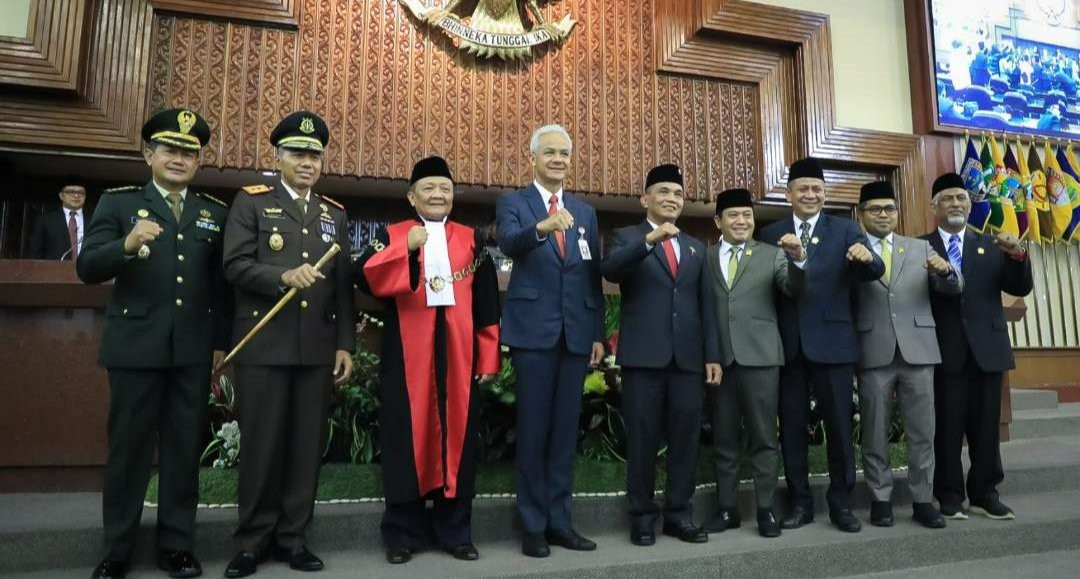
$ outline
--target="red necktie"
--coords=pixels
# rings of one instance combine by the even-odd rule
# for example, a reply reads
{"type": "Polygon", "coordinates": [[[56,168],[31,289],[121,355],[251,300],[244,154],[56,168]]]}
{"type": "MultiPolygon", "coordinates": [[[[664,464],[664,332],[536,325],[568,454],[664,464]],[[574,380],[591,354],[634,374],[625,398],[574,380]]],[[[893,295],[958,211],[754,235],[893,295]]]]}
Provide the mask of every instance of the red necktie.
{"type": "MultiPolygon", "coordinates": [[[[566,255],[565,244],[565,235],[563,231],[557,231],[559,230],[553,232],[560,257],[565,259],[566,255]]],[[[555,215],[558,211],[558,197],[554,194],[549,197],[549,204],[548,215],[550,216],[555,215]]]]}
{"type": "Polygon", "coordinates": [[[78,240],[77,223],[75,218],[76,212],[74,211],[70,211],[67,225],[69,238],[71,246],[70,258],[74,261],[77,257],[78,251],[78,240]]]}
{"type": "Polygon", "coordinates": [[[674,248],[671,239],[667,239],[662,242],[662,245],[673,277],[677,276],[678,266],[678,262],[674,248]]]}

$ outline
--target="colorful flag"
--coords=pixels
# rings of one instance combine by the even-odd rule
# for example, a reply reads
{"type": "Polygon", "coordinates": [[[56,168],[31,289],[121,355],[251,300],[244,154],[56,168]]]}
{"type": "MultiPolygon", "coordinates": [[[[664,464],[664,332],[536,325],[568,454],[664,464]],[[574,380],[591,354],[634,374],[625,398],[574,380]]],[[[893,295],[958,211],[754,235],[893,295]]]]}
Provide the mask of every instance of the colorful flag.
{"type": "Polygon", "coordinates": [[[1056,154],[1056,161],[1062,172],[1062,177],[1065,183],[1072,207],[1072,217],[1063,237],[1067,241],[1075,239],[1080,232],[1080,180],[1075,167],[1070,161],[1071,146],[1066,150],[1058,146],[1056,154]]]}
{"type": "Polygon", "coordinates": [[[980,232],[984,231],[990,216],[991,209],[990,204],[986,199],[985,185],[987,168],[993,171],[992,161],[988,145],[984,140],[981,156],[977,154],[973,139],[969,138],[961,175],[967,190],[971,197],[972,205],[968,220],[968,227],[980,232]]]}
{"type": "Polygon", "coordinates": [[[1055,226],[1047,191],[1047,177],[1038,153],[1037,145],[1034,141],[1028,150],[1028,165],[1031,172],[1032,198],[1038,219],[1040,241],[1051,243],[1054,239],[1055,226]]]}
{"type": "Polygon", "coordinates": [[[993,165],[993,171],[989,176],[987,184],[987,192],[991,207],[989,223],[992,232],[1004,232],[1019,235],[1018,222],[1012,198],[1013,192],[1019,185],[1016,171],[1010,174],[996,140],[991,133],[989,141],[993,165]]]}
{"type": "Polygon", "coordinates": [[[1005,148],[1004,164],[1007,174],[1005,182],[1002,186],[1002,197],[1012,204],[1014,210],[1012,215],[1017,227],[1015,234],[1021,239],[1027,238],[1029,233],[1029,219],[1025,210],[1026,202],[1026,193],[1023,186],[1021,173],[1016,156],[1006,140],[1002,142],[1005,148]]]}
{"type": "MultiPolygon", "coordinates": [[[[1024,152],[1022,144],[1018,138],[1016,148],[1022,194],[1024,199],[1023,212],[1024,219],[1021,223],[1022,232],[1026,234],[1022,237],[1033,240],[1037,242],[1041,241],[1038,215],[1034,200],[1031,174],[1027,160],[1028,156],[1024,152]]],[[[1020,216],[1020,209],[1018,205],[1018,219],[1020,216]]]]}
{"type": "Polygon", "coordinates": [[[1067,241],[1065,234],[1072,220],[1073,208],[1063,173],[1057,163],[1056,158],[1049,141],[1044,144],[1044,157],[1046,177],[1046,189],[1054,224],[1054,241],[1067,241]]]}

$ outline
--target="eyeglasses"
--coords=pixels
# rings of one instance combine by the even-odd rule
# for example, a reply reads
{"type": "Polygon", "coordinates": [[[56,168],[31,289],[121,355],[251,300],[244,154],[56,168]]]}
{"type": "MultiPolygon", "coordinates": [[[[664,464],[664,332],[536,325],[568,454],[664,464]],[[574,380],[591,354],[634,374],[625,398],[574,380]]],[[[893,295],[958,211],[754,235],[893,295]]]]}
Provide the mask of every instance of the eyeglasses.
{"type": "Polygon", "coordinates": [[[868,206],[862,210],[873,216],[879,216],[883,214],[890,216],[895,215],[898,210],[896,206],[868,206]]]}

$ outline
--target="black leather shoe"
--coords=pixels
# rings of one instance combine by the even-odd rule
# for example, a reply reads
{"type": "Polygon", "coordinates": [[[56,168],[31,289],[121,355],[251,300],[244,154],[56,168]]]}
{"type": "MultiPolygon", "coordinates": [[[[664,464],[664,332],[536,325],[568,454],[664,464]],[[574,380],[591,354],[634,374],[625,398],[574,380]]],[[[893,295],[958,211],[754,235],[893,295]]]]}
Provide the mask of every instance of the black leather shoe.
{"type": "Polygon", "coordinates": [[[1014,511],[996,498],[979,501],[970,501],[969,510],[973,513],[978,514],[996,520],[1011,520],[1015,519],[1014,511]]]}
{"type": "Polygon", "coordinates": [[[939,510],[935,508],[931,503],[913,503],[913,519],[924,527],[931,528],[945,528],[946,522],[939,510]]]}
{"type": "Polygon", "coordinates": [[[322,560],[305,547],[295,550],[291,550],[275,547],[273,551],[274,559],[279,562],[288,563],[291,569],[304,572],[313,572],[323,570],[325,566],[322,560]]]}
{"type": "Polygon", "coordinates": [[[767,538],[774,538],[781,536],[781,526],[772,510],[770,509],[759,509],[757,515],[758,531],[761,536],[767,538]]]}
{"type": "Polygon", "coordinates": [[[123,579],[126,575],[128,565],[126,561],[114,560],[104,560],[95,568],[90,579],[123,579]]]}
{"type": "Polygon", "coordinates": [[[792,508],[787,517],[781,523],[782,529],[797,529],[814,521],[814,514],[812,510],[801,506],[797,506],[792,508]]]}
{"type": "Polygon", "coordinates": [[[224,576],[231,579],[249,576],[256,572],[259,561],[258,555],[252,551],[241,551],[230,561],[225,570],[224,576]]]}
{"type": "Polygon", "coordinates": [[[631,543],[637,546],[651,546],[655,544],[655,532],[651,529],[631,529],[630,534],[630,539],[631,543]]]}
{"type": "Polygon", "coordinates": [[[707,520],[703,526],[704,530],[709,533],[719,533],[729,529],[740,528],[741,522],[739,515],[734,509],[724,508],[720,508],[714,515],[707,520]]]}
{"type": "Polygon", "coordinates": [[[835,527],[844,532],[851,533],[859,532],[861,529],[861,524],[859,521],[849,509],[838,509],[840,510],[831,511],[829,516],[831,521],[835,527]]]}
{"type": "Polygon", "coordinates": [[[691,521],[686,521],[681,523],[664,523],[662,531],[664,535],[675,537],[684,542],[693,543],[704,543],[708,541],[708,534],[703,528],[696,526],[691,521]]]}
{"type": "Polygon", "coordinates": [[[893,510],[891,502],[885,501],[872,501],[870,513],[870,522],[873,526],[884,527],[892,527],[894,524],[894,519],[893,510]]]}
{"type": "Polygon", "coordinates": [[[202,569],[199,561],[195,558],[191,552],[185,551],[164,550],[158,552],[158,558],[157,562],[159,569],[166,572],[168,576],[177,579],[186,579],[202,576],[202,569]]]}
{"type": "Polygon", "coordinates": [[[569,550],[582,551],[593,551],[597,547],[596,543],[582,536],[572,529],[561,531],[554,531],[550,530],[545,533],[545,537],[548,544],[562,547],[569,550]]]}
{"type": "Polygon", "coordinates": [[[404,547],[398,547],[394,548],[390,548],[386,550],[386,559],[391,564],[403,564],[410,561],[413,552],[411,549],[404,547]]]}
{"type": "Polygon", "coordinates": [[[446,550],[449,553],[456,559],[466,561],[475,561],[479,559],[479,555],[478,551],[474,545],[470,543],[466,543],[446,550]]]}
{"type": "Polygon", "coordinates": [[[537,558],[544,558],[550,556],[550,549],[544,534],[538,533],[526,533],[523,538],[522,545],[522,553],[527,556],[537,558]]]}

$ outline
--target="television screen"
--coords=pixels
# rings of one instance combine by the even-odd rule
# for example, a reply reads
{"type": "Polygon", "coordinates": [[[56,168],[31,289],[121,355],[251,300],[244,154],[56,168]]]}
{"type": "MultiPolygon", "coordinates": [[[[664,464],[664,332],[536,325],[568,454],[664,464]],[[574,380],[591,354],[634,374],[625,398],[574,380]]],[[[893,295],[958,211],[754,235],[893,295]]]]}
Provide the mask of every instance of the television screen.
{"type": "Polygon", "coordinates": [[[1080,0],[929,0],[936,88],[938,125],[977,131],[1003,131],[1061,138],[1080,138],[1080,0]]]}

